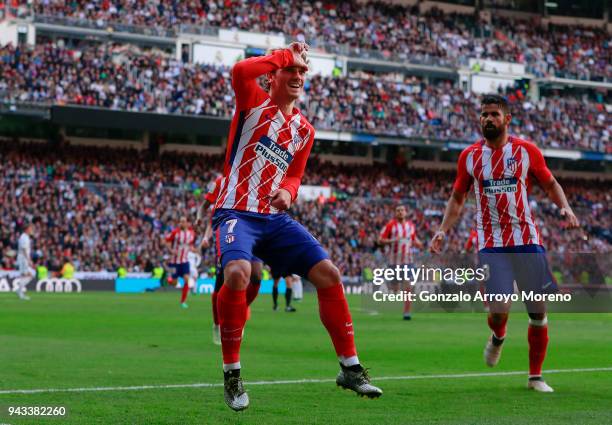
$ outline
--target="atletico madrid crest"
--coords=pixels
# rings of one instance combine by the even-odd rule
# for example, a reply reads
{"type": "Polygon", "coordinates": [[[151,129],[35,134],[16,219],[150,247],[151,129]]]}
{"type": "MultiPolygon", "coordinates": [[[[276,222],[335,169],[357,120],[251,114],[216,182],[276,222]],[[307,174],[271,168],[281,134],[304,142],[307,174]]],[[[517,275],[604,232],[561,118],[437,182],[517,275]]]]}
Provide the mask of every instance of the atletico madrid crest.
{"type": "Polygon", "coordinates": [[[507,159],[506,165],[506,169],[512,173],[514,173],[517,171],[518,167],[518,160],[512,157],[512,158],[507,159]]]}

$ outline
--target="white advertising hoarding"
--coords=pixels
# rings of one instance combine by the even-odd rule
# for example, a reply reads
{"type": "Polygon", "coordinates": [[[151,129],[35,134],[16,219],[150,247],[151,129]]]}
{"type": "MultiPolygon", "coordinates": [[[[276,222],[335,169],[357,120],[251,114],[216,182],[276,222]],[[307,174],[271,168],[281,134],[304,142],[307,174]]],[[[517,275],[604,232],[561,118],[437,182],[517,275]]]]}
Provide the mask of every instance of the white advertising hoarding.
{"type": "Polygon", "coordinates": [[[244,48],[230,47],[205,43],[195,43],[193,46],[193,62],[196,63],[231,67],[239,60],[244,59],[244,48]]]}
{"type": "Polygon", "coordinates": [[[503,89],[507,87],[513,87],[516,79],[509,77],[506,78],[494,76],[487,76],[475,74],[471,78],[471,88],[472,92],[479,94],[488,93],[496,93],[501,86],[503,89]]]}
{"type": "Polygon", "coordinates": [[[497,61],[485,59],[480,59],[473,58],[469,59],[469,68],[473,70],[476,63],[480,64],[480,70],[484,72],[488,72],[502,74],[506,74],[524,76],[526,71],[525,70],[525,65],[516,63],[497,61]]]}
{"type": "Polygon", "coordinates": [[[301,185],[298,190],[298,196],[297,201],[305,201],[316,200],[322,194],[327,200],[331,195],[331,187],[318,186],[306,185],[301,185]]]}
{"type": "Polygon", "coordinates": [[[313,75],[332,76],[335,67],[336,61],[334,56],[322,54],[312,52],[308,55],[310,62],[310,67],[309,74],[313,75]]]}
{"type": "Polygon", "coordinates": [[[270,48],[285,47],[285,41],[284,36],[249,32],[243,31],[238,31],[223,29],[219,29],[219,40],[232,43],[246,44],[255,47],[270,48]]]}

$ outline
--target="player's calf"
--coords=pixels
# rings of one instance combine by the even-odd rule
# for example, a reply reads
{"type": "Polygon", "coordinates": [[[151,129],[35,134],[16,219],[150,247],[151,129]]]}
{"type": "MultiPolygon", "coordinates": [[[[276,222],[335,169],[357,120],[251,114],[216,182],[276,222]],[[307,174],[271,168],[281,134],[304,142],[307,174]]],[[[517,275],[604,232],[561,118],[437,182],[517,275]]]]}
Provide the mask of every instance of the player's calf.
{"type": "Polygon", "coordinates": [[[354,332],[352,320],[345,296],[338,269],[327,259],[314,266],[309,275],[309,280],[316,286],[319,305],[320,317],[330,336],[341,365],[341,370],[336,379],[337,385],[355,392],[360,395],[372,398],[378,397],[383,394],[381,389],[371,384],[367,370],[360,365],[354,342],[354,332]]]}
{"type": "Polygon", "coordinates": [[[528,332],[529,354],[529,377],[528,388],[541,392],[553,392],[552,388],[545,383],[542,378],[542,368],[546,355],[547,347],[549,339],[548,334],[547,318],[545,314],[541,313],[529,313],[530,318],[528,332]]]}

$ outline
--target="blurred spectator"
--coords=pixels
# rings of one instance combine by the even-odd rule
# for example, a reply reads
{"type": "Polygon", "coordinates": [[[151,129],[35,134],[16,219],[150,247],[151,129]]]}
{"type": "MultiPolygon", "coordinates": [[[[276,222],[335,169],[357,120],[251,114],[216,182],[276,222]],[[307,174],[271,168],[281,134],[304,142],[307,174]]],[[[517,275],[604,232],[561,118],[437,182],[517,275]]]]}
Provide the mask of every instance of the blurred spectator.
{"type": "MultiPolygon", "coordinates": [[[[73,104],[137,111],[231,117],[234,107],[229,68],[184,63],[157,51],[140,51],[133,46],[111,45],[85,46],[81,49],[62,48],[52,44],[39,44],[31,50],[10,45],[0,48],[0,98],[7,101],[73,104]]],[[[346,77],[328,77],[314,76],[305,84],[305,93],[298,106],[318,129],[357,132],[428,139],[474,141],[480,137],[478,120],[479,98],[462,90],[449,81],[427,84],[421,78],[392,75],[374,75],[362,72],[346,77]]],[[[532,140],[542,146],[587,150],[611,153],[612,120],[602,97],[600,101],[561,95],[543,97],[536,104],[526,97],[525,89],[511,88],[506,93],[512,108],[513,119],[510,132],[532,140]]]]}
{"type": "MultiPolygon", "coordinates": [[[[121,149],[66,146],[63,150],[52,149],[46,145],[11,145],[0,142],[0,160],[4,166],[0,169],[0,268],[13,269],[19,223],[36,219],[33,249],[36,258],[46,258],[48,270],[58,271],[62,268],[61,259],[69,257],[77,270],[113,272],[121,266],[131,272],[149,271],[168,260],[160,238],[185,211],[195,216],[199,200],[196,189],[205,187],[222,164],[222,156],[200,156],[192,154],[165,154],[157,160],[132,152],[129,156],[121,149]]],[[[383,264],[383,254],[376,242],[378,231],[390,217],[397,201],[406,204],[421,240],[428,242],[441,220],[454,177],[454,172],[361,165],[334,165],[313,159],[308,164],[303,183],[331,187],[334,195],[328,199],[296,203],[289,211],[317,236],[345,276],[361,276],[367,267],[373,268],[383,264]]],[[[557,210],[540,190],[535,189],[530,201],[546,246],[550,252],[610,252],[612,241],[612,215],[607,207],[612,201],[612,193],[610,181],[567,180],[561,180],[569,199],[584,227],[586,239],[578,232],[559,231],[565,225],[557,210]]],[[[475,221],[473,204],[468,204],[461,220],[449,235],[447,251],[461,252],[475,221]]],[[[203,265],[214,266],[214,250],[207,250],[203,256],[203,265]]]]}
{"type": "Polygon", "coordinates": [[[525,64],[528,71],[538,76],[559,76],[572,78],[602,80],[612,78],[612,66],[609,35],[604,29],[575,26],[543,25],[539,17],[530,20],[495,16],[490,24],[472,14],[446,14],[435,8],[421,14],[419,7],[380,1],[360,2],[356,0],[344,2],[288,0],[238,0],[234,1],[204,0],[189,2],[169,0],[123,0],[111,2],[104,0],[70,2],[54,0],[36,0],[31,3],[21,0],[23,7],[29,5],[35,14],[53,18],[70,18],[73,25],[92,26],[103,29],[119,24],[116,30],[130,30],[124,25],[137,26],[139,32],[163,34],[167,29],[177,29],[182,24],[192,25],[199,29],[203,27],[221,27],[247,31],[280,34],[330,52],[405,61],[435,63],[452,66],[471,57],[506,61],[525,64]]]}

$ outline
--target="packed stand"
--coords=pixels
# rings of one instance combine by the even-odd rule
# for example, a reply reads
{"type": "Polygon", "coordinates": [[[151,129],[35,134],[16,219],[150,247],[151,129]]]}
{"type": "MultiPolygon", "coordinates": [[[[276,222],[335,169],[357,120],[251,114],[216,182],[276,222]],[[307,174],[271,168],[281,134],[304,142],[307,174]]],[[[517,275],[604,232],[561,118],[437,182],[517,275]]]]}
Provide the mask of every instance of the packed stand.
{"type": "MultiPolygon", "coordinates": [[[[70,260],[78,270],[114,272],[121,265],[131,272],[148,270],[168,260],[169,253],[161,238],[174,226],[181,215],[186,214],[193,219],[208,182],[213,179],[222,162],[222,156],[205,156],[165,154],[160,158],[116,149],[99,149],[67,146],[61,149],[43,145],[21,145],[17,147],[0,144],[1,175],[0,202],[0,268],[14,268],[16,245],[22,223],[35,221],[34,249],[35,262],[47,264],[50,270],[59,270],[64,261],[70,260]]],[[[419,238],[427,244],[440,222],[454,177],[452,171],[394,169],[385,173],[380,166],[339,166],[322,163],[313,158],[305,174],[304,183],[333,187],[333,195],[328,199],[296,203],[290,212],[319,238],[345,276],[360,276],[365,267],[375,267],[384,264],[384,254],[377,242],[377,233],[393,215],[393,209],[397,202],[405,203],[417,228],[419,238]]],[[[531,201],[546,245],[551,252],[610,252],[612,248],[612,216],[606,207],[612,200],[610,182],[593,183],[578,180],[564,182],[570,201],[584,225],[584,233],[556,231],[564,225],[555,207],[537,190],[531,201]]],[[[474,207],[468,204],[462,219],[449,236],[447,252],[462,252],[470,230],[474,225],[474,207]]],[[[214,265],[213,249],[203,252],[203,265],[214,265]]]]}
{"type": "Polygon", "coordinates": [[[287,0],[256,1],[238,0],[234,1],[210,0],[187,2],[168,0],[145,1],[137,0],[110,1],[106,0],[69,2],[52,0],[35,0],[32,5],[33,12],[41,17],[71,18],[75,24],[86,22],[103,29],[115,24],[131,25],[161,34],[169,28],[176,30],[180,25],[231,28],[254,32],[281,33],[290,38],[308,42],[312,45],[336,53],[454,66],[472,57],[526,64],[528,71],[538,76],[557,76],[580,79],[603,80],[612,78],[610,36],[604,29],[573,26],[544,26],[537,18],[532,21],[495,17],[491,23],[467,14],[446,14],[436,9],[421,13],[418,7],[371,1],[364,4],[356,1],[334,2],[287,0]]]}
{"type": "MultiPolygon", "coordinates": [[[[92,106],[133,111],[231,117],[234,106],[230,69],[205,65],[185,64],[159,51],[140,51],[133,46],[113,45],[85,46],[81,49],[72,49],[52,44],[40,44],[30,50],[7,45],[0,49],[0,99],[10,102],[35,102],[92,106]]],[[[479,98],[464,92],[448,80],[427,84],[421,78],[398,75],[374,75],[366,73],[357,73],[347,77],[330,77],[314,76],[308,80],[298,106],[318,129],[344,131],[439,140],[474,141],[480,137],[478,122],[479,98]]],[[[512,90],[508,97],[512,107],[513,119],[510,132],[533,140],[541,146],[598,151],[612,153],[610,139],[612,120],[604,104],[605,98],[600,102],[561,96],[542,97],[538,103],[530,101],[521,90],[512,90]]]]}

